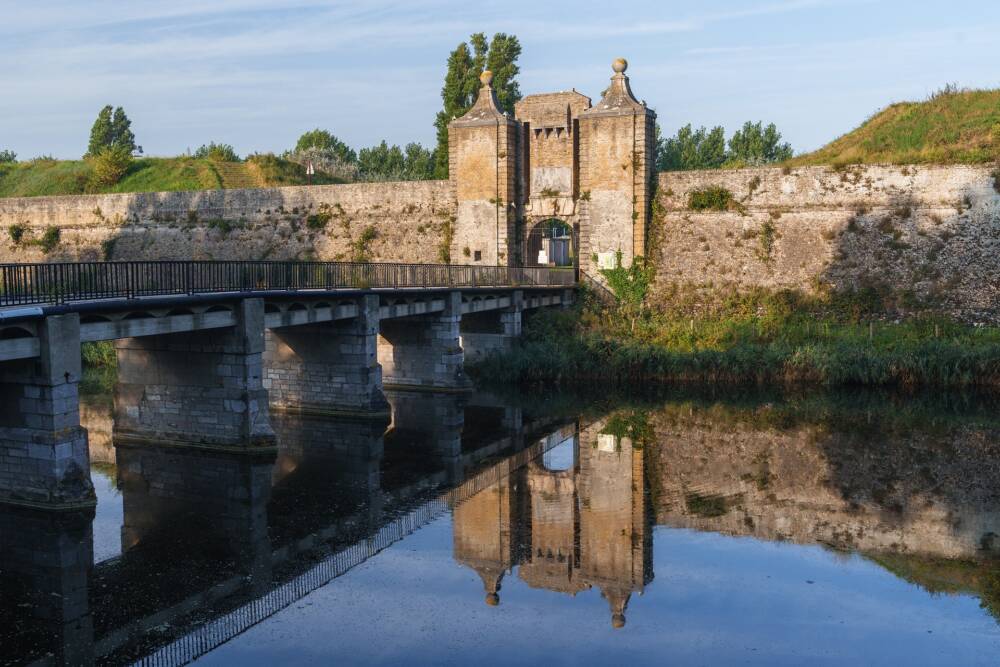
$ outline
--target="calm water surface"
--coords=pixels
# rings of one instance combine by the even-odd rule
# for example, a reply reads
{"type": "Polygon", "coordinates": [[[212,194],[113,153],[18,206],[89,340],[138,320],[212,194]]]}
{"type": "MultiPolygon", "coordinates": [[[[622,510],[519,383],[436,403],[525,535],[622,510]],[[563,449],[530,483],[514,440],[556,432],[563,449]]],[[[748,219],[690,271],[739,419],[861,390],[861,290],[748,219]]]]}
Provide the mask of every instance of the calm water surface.
{"type": "Polygon", "coordinates": [[[252,456],[153,444],[114,446],[114,406],[107,396],[89,397],[84,414],[91,436],[92,477],[100,500],[95,514],[54,518],[9,510],[4,512],[0,646],[3,663],[198,664],[774,664],[1000,665],[1000,418],[994,403],[965,397],[905,397],[881,395],[662,397],[641,402],[590,401],[560,396],[507,398],[394,393],[392,424],[273,416],[279,451],[252,456]]]}

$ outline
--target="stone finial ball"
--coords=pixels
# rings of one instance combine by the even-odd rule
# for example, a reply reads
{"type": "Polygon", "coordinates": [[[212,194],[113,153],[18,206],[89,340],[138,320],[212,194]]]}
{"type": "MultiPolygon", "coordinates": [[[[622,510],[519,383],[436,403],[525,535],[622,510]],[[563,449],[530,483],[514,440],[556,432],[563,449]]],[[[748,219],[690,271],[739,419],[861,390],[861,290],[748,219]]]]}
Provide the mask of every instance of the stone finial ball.
{"type": "Polygon", "coordinates": [[[480,80],[483,85],[487,86],[491,85],[493,78],[493,73],[489,70],[484,70],[480,76],[480,80]]]}
{"type": "Polygon", "coordinates": [[[618,58],[613,61],[612,66],[614,72],[619,74],[623,73],[627,70],[628,64],[627,60],[624,58],[618,58]]]}
{"type": "Polygon", "coordinates": [[[486,595],[486,604],[490,606],[498,606],[500,601],[499,596],[495,593],[490,593],[486,595]]]}
{"type": "Polygon", "coordinates": [[[615,629],[619,629],[624,627],[626,623],[625,615],[621,614],[613,614],[612,619],[612,627],[615,629]]]}

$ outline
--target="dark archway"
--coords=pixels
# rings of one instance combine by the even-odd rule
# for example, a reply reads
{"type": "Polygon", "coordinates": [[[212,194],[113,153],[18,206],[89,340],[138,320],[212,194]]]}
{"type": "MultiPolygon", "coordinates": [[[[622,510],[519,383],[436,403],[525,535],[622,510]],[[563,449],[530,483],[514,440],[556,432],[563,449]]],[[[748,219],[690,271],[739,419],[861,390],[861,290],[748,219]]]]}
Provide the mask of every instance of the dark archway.
{"type": "Polygon", "coordinates": [[[576,253],[575,234],[573,228],[564,221],[554,218],[550,218],[537,223],[529,231],[525,238],[523,263],[527,266],[573,267],[576,263],[576,253]]]}

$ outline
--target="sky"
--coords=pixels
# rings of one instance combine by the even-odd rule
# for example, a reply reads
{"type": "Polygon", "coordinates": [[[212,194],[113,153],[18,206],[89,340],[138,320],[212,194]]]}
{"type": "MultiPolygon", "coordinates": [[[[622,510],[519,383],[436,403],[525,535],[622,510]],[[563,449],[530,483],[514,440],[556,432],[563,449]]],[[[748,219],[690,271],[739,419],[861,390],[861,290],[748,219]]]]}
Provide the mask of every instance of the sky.
{"type": "Polygon", "coordinates": [[[520,84],[524,94],[576,89],[597,101],[617,56],[627,57],[633,92],[655,109],[666,134],[686,124],[726,127],[728,135],[746,120],[773,122],[798,152],[813,150],[860,124],[877,110],[895,101],[923,99],[949,82],[966,87],[999,87],[1000,2],[989,0],[618,0],[614,2],[387,0],[341,2],[306,0],[173,0],[166,2],[91,0],[0,0],[0,150],[11,149],[23,159],[44,155],[73,159],[85,152],[90,126],[103,104],[123,105],[147,155],[175,155],[212,141],[232,144],[240,154],[286,150],[306,130],[322,126],[355,147],[416,141],[432,146],[447,54],[473,32],[516,34],[522,43],[520,84]]]}

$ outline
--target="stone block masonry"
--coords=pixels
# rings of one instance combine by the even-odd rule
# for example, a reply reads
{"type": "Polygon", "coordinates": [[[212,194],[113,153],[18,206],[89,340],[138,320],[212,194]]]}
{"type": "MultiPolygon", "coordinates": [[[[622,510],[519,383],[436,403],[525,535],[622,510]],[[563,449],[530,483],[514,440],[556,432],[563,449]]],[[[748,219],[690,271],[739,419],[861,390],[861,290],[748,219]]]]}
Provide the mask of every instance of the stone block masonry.
{"type": "Polygon", "coordinates": [[[0,365],[0,502],[57,509],[93,506],[96,500],[89,473],[87,433],[80,425],[78,384],[81,370],[79,315],[73,314],[47,317],[39,327],[40,358],[0,365]]]}
{"type": "Polygon", "coordinates": [[[233,329],[116,340],[119,376],[115,392],[116,438],[138,441],[239,448],[274,447],[275,438],[269,423],[268,398],[263,385],[262,355],[264,348],[264,308],[262,299],[247,299],[236,303],[237,324],[233,329]]]}
{"type": "Polygon", "coordinates": [[[993,168],[965,166],[854,166],[840,169],[817,167],[794,169],[770,168],[661,173],[657,193],[662,213],[654,222],[656,275],[653,300],[668,299],[678,285],[693,288],[708,298],[722,292],[755,288],[796,290],[811,293],[872,287],[905,309],[927,308],[973,322],[1000,323],[1000,199],[993,168]],[[718,186],[731,192],[736,202],[726,211],[692,211],[688,205],[691,191],[718,186]]]}
{"type": "Polygon", "coordinates": [[[460,328],[462,299],[459,291],[448,292],[445,301],[445,310],[440,313],[382,321],[378,347],[378,359],[382,366],[383,380],[385,387],[414,388],[459,391],[471,391],[472,385],[464,370],[464,357],[460,339],[460,328]]]}
{"type": "Polygon", "coordinates": [[[414,182],[285,187],[281,188],[121,194],[0,199],[0,262],[119,259],[274,260],[347,260],[364,257],[372,260],[420,263],[439,263],[446,254],[456,209],[452,185],[446,181],[418,181],[414,182]],[[59,245],[46,255],[37,243],[49,226],[59,229],[59,245]],[[26,230],[21,243],[14,243],[7,231],[12,225],[23,225],[26,230]]]}
{"type": "Polygon", "coordinates": [[[377,355],[377,342],[379,327],[379,296],[370,295],[360,299],[357,318],[315,325],[280,328],[267,331],[264,355],[264,387],[268,392],[271,406],[280,410],[290,410],[305,414],[333,414],[388,418],[388,405],[381,390],[382,380],[377,355]]]}

